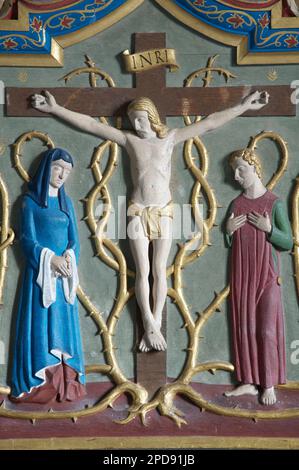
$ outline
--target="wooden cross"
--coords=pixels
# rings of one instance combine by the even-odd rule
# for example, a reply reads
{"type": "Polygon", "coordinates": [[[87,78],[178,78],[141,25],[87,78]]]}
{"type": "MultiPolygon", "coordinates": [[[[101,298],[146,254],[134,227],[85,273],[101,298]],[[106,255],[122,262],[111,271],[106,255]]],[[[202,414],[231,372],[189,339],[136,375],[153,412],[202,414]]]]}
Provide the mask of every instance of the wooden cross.
{"type": "MultiPolygon", "coordinates": [[[[162,118],[169,116],[179,116],[186,115],[195,116],[200,115],[204,116],[237,104],[248,91],[248,87],[241,86],[237,87],[167,87],[165,69],[159,68],[144,72],[140,72],[135,75],[135,88],[48,88],[55,97],[59,104],[69,109],[95,117],[125,115],[127,106],[135,97],[146,96],[152,99],[156,105],[162,118]]],[[[290,98],[292,91],[289,86],[262,86],[262,90],[266,90],[271,95],[269,104],[257,112],[253,111],[246,112],[242,116],[295,116],[296,108],[290,98]]],[[[46,115],[32,108],[30,104],[30,96],[35,93],[41,93],[41,88],[12,88],[6,87],[7,116],[22,117],[28,116],[41,118],[46,115]]],[[[135,33],[135,52],[140,52],[150,49],[166,48],[165,33],[135,33]]],[[[252,87],[250,91],[261,90],[261,87],[252,87]]]]}
{"type": "MultiPolygon", "coordinates": [[[[200,115],[204,116],[235,105],[241,101],[244,95],[248,93],[248,88],[243,86],[235,87],[180,87],[166,87],[166,79],[165,68],[158,68],[135,74],[135,88],[48,88],[55,97],[60,105],[72,110],[93,116],[114,116],[125,115],[127,106],[135,97],[145,96],[151,98],[157,106],[162,120],[165,120],[166,116],[200,115]]],[[[166,352],[137,353],[136,370],[136,380],[147,388],[150,395],[167,381],[166,352]]],[[[242,116],[296,116],[296,107],[291,101],[291,88],[287,86],[268,86],[252,87],[252,92],[258,89],[267,91],[270,95],[270,103],[259,111],[248,111],[242,116]]],[[[28,116],[41,118],[47,116],[30,107],[30,96],[42,90],[35,88],[6,88],[6,106],[7,116],[22,117],[28,116]]],[[[135,53],[153,49],[166,48],[166,35],[162,33],[135,33],[135,53]]],[[[163,314],[164,321],[161,333],[166,336],[166,305],[163,314]]]]}

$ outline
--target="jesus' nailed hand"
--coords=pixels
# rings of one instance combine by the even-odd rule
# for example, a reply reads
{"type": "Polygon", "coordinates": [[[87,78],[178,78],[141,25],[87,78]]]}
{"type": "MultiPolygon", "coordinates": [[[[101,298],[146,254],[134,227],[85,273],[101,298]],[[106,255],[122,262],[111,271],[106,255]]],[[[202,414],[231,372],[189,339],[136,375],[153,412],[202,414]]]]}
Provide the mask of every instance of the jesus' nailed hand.
{"type": "Polygon", "coordinates": [[[174,146],[181,142],[204,134],[221,126],[249,110],[259,110],[269,102],[269,93],[257,91],[244,98],[240,104],[230,108],[210,115],[201,121],[182,128],[168,129],[161,121],[157,109],[152,101],[145,97],[137,98],[129,104],[127,112],[133,127],[134,131],[123,131],[102,123],[89,116],[71,111],[57,104],[55,98],[47,91],[42,95],[36,94],[32,96],[32,106],[40,111],[54,115],[82,131],[90,133],[103,139],[112,141],[125,148],[129,157],[133,184],[133,192],[130,199],[130,206],[128,212],[130,223],[134,222],[135,232],[138,236],[130,236],[130,243],[136,267],[136,278],[135,289],[137,301],[141,311],[144,330],[144,334],[139,346],[141,351],[146,352],[152,349],[161,350],[166,350],[166,342],[161,332],[162,313],[167,294],[167,261],[172,241],[172,197],[170,191],[171,159],[174,146]],[[150,269],[149,248],[150,241],[153,245],[152,271],[154,282],[150,293],[149,276],[150,269]],[[153,301],[151,309],[150,295],[153,301]]]}

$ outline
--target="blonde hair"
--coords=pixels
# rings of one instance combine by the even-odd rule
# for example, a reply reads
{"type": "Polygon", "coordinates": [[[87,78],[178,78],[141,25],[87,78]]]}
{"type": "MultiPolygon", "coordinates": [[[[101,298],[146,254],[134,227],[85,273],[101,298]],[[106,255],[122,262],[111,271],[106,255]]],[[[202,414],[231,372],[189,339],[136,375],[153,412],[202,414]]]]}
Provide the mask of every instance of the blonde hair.
{"type": "Polygon", "coordinates": [[[237,158],[241,158],[249,164],[255,167],[256,173],[259,178],[262,179],[262,167],[260,159],[258,155],[252,150],[248,148],[244,148],[246,149],[237,150],[231,153],[229,157],[229,163],[232,167],[234,163],[234,162],[237,158]]]}
{"type": "Polygon", "coordinates": [[[127,108],[127,112],[128,116],[132,111],[147,111],[149,121],[151,125],[152,130],[156,133],[159,138],[163,138],[167,136],[168,130],[167,126],[162,123],[157,109],[155,105],[151,99],[145,97],[141,97],[132,101],[127,108]]]}

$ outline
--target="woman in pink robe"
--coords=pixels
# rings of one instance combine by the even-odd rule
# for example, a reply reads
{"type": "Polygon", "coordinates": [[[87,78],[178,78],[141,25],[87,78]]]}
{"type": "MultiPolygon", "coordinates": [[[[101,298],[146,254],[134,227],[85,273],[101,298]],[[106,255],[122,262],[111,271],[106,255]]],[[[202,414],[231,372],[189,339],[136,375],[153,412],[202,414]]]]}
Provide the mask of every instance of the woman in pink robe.
{"type": "Polygon", "coordinates": [[[258,391],[257,386],[262,389],[261,402],[266,405],[273,405],[276,400],[274,385],[285,383],[286,377],[285,338],[281,286],[279,250],[290,250],[293,244],[291,230],[288,217],[281,201],[271,192],[266,189],[261,180],[261,167],[257,156],[253,151],[246,149],[232,153],[230,163],[234,171],[235,178],[243,189],[243,193],[232,202],[227,227],[227,240],[232,247],[230,280],[231,292],[232,334],[236,375],[241,385],[234,390],[224,394],[228,396],[239,396],[247,393],[256,395],[258,391]]]}

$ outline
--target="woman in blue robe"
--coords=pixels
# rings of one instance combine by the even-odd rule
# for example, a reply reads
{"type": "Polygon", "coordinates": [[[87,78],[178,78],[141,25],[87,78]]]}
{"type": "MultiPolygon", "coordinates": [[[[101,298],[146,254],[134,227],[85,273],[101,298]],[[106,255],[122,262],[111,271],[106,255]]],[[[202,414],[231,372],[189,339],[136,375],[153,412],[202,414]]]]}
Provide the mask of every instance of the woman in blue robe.
{"type": "Polygon", "coordinates": [[[78,399],[85,395],[85,377],[76,292],[78,283],[77,266],[79,255],[79,242],[75,214],[71,199],[65,193],[64,184],[73,166],[72,157],[64,150],[56,148],[48,151],[44,154],[36,173],[28,185],[28,191],[23,198],[21,218],[20,241],[26,261],[26,266],[22,281],[17,318],[12,371],[12,390],[11,397],[14,401],[25,402],[46,403],[55,399],[59,401],[78,399]]]}

